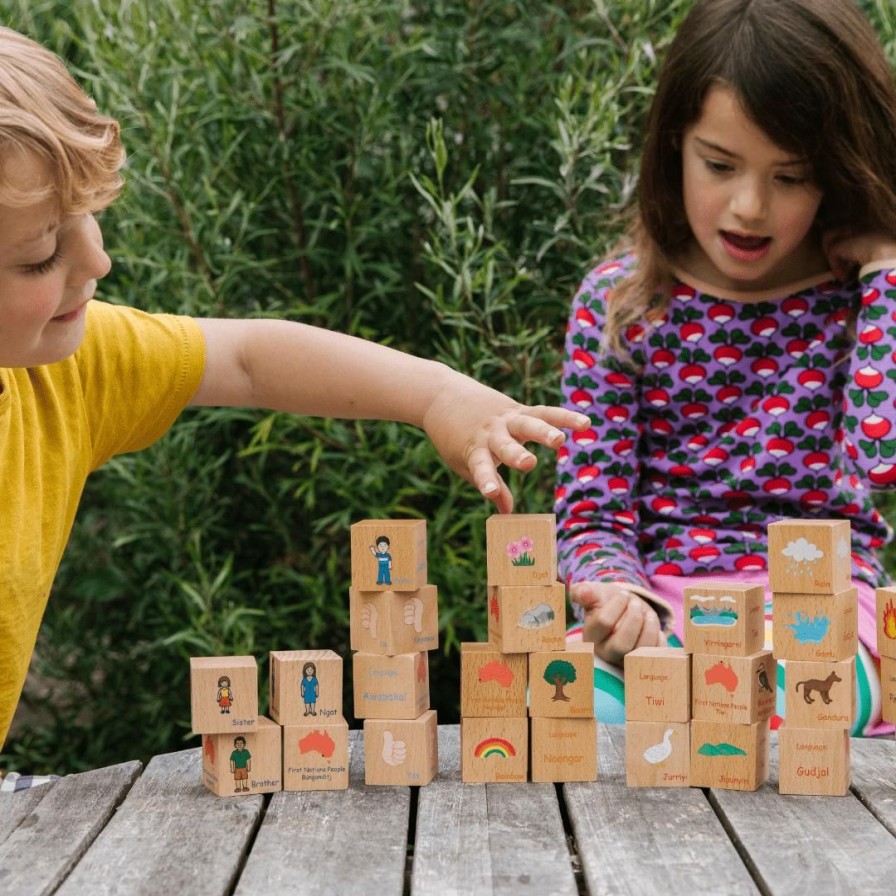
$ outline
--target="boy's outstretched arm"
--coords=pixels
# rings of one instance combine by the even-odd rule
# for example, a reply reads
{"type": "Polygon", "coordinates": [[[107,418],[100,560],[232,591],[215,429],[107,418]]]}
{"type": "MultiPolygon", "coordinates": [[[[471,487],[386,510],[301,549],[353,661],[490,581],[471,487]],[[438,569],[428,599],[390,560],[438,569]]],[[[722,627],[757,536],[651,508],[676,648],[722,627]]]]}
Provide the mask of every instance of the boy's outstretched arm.
{"type": "Polygon", "coordinates": [[[535,467],[536,457],[522,445],[529,440],[557,449],[565,438],[559,427],[580,430],[590,425],[587,416],[558,407],[525,406],[440,363],[423,359],[354,337],[298,323],[276,320],[197,320],[206,338],[207,361],[203,380],[191,403],[198,406],[252,406],[305,415],[352,419],[396,420],[423,428],[450,469],[474,485],[503,512],[511,512],[514,500],[496,468],[500,463],[525,472],[535,467]]]}

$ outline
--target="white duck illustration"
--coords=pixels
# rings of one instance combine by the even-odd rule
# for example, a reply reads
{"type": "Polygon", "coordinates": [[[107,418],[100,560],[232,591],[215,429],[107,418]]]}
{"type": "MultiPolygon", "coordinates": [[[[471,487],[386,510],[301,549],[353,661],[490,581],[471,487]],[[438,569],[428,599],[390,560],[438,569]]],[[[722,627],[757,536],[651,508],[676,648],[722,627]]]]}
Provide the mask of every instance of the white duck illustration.
{"type": "Polygon", "coordinates": [[[672,751],[671,737],[674,729],[668,728],[664,733],[662,742],[658,743],[647,748],[642,754],[644,759],[651,764],[658,764],[668,759],[672,751]]]}

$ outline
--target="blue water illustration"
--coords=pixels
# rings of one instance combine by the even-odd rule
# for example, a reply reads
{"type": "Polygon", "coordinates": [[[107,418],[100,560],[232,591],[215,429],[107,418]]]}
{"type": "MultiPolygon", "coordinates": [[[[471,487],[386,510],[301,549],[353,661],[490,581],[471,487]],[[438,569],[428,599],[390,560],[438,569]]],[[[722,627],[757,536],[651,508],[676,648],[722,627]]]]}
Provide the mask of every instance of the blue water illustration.
{"type": "Polygon", "coordinates": [[[801,644],[809,643],[817,644],[824,640],[830,628],[830,619],[825,616],[816,616],[810,620],[807,613],[797,612],[794,617],[794,622],[785,624],[786,627],[791,629],[795,640],[801,644]]]}
{"type": "Polygon", "coordinates": [[[737,624],[737,616],[720,615],[716,616],[711,615],[709,616],[695,616],[691,617],[691,623],[696,626],[707,626],[728,627],[737,624]]]}

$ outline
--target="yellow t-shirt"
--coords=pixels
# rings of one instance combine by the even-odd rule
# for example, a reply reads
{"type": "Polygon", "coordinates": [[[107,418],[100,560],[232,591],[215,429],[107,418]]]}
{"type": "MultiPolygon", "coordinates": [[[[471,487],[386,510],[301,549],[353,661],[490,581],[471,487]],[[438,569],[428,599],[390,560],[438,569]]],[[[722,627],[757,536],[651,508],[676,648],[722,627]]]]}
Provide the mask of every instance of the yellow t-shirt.
{"type": "Polygon", "coordinates": [[[95,301],[88,305],[84,340],[72,357],[58,363],[29,369],[0,369],[0,580],[0,748],[4,742],[19,698],[42,618],[87,476],[114,455],[143,449],[164,434],[197,391],[205,366],[205,343],[199,326],[189,317],[151,314],[95,301]]]}

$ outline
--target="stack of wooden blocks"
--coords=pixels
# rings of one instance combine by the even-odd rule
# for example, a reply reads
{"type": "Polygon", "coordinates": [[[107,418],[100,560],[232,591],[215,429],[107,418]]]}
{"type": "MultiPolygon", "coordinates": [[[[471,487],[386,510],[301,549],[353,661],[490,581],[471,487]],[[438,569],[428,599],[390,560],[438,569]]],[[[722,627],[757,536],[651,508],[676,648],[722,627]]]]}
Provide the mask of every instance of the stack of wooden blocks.
{"type": "Polygon", "coordinates": [[[775,708],[775,663],[770,650],[764,649],[764,587],[708,580],[703,585],[684,589],[685,648],[639,648],[625,657],[627,780],[629,786],[693,786],[755,791],[767,778],[769,769],[769,720],[775,708]]]}
{"type": "Polygon", "coordinates": [[[254,656],[195,657],[190,659],[192,730],[202,737],[202,783],[219,796],[292,790],[296,791],[345,789],[348,785],[348,726],[342,714],[342,658],[331,650],[276,651],[270,654],[270,718],[258,714],[258,672],[254,656]]]}
{"type": "Polygon", "coordinates": [[[856,654],[858,645],[857,592],[851,581],[850,524],[845,520],[802,520],[774,522],[768,526],[769,585],[773,595],[773,641],[775,657],[785,663],[785,720],[779,730],[779,791],[791,794],[846,795],[850,782],[849,731],[856,717],[856,654]]]}
{"type": "Polygon", "coordinates": [[[430,709],[428,651],[438,647],[438,610],[436,586],[427,583],[428,571],[425,520],[363,520],[351,526],[351,560],[350,621],[353,668],[354,714],[364,720],[365,782],[370,785],[425,785],[433,779],[438,770],[437,713],[430,709]]]}
{"type": "Polygon", "coordinates": [[[877,644],[880,657],[882,716],[883,721],[896,723],[896,588],[879,588],[876,592],[877,630],[877,644]]]}
{"type": "Polygon", "coordinates": [[[494,515],[486,521],[489,643],[462,643],[461,649],[461,780],[472,783],[523,782],[529,779],[541,782],[589,781],[597,779],[597,750],[593,690],[593,645],[565,645],[565,586],[557,581],[555,518],[552,514],[494,515]]]}

